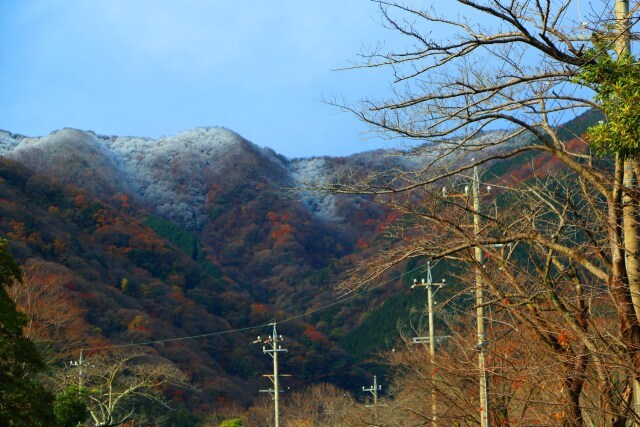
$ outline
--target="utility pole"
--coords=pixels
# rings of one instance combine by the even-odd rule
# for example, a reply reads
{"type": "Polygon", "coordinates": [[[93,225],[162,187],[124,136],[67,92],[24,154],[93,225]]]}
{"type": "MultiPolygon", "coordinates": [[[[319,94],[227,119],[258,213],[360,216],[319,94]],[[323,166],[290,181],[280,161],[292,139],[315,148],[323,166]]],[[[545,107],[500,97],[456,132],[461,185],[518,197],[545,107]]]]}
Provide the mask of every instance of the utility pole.
{"type": "Polygon", "coordinates": [[[616,28],[618,35],[616,42],[616,52],[619,57],[623,55],[631,53],[630,45],[629,18],[629,0],[616,0],[616,28]]]}
{"type": "Polygon", "coordinates": [[[271,325],[273,326],[272,335],[262,338],[258,336],[254,343],[263,343],[263,353],[268,354],[273,358],[273,374],[267,374],[263,375],[271,380],[273,385],[273,389],[259,390],[259,392],[265,392],[270,394],[274,401],[274,417],[275,427],[279,427],[279,394],[281,390],[279,388],[279,376],[290,376],[288,375],[283,375],[278,373],[278,353],[289,351],[286,349],[282,349],[279,343],[283,340],[282,335],[277,335],[276,324],[275,320],[271,325]]]}
{"type": "MultiPolygon", "coordinates": [[[[477,339],[479,382],[480,410],[481,427],[489,427],[489,400],[488,396],[489,384],[486,366],[486,341],[484,303],[482,276],[481,267],[482,269],[483,250],[479,245],[475,245],[475,258],[476,264],[475,271],[476,305],[477,339]]],[[[474,165],[473,172],[472,192],[473,198],[473,215],[474,235],[477,240],[480,233],[480,184],[478,172],[478,167],[474,165]]]]}
{"type": "Polygon", "coordinates": [[[83,349],[81,349],[80,352],[79,359],[70,361],[70,366],[74,367],[78,367],[79,371],[78,372],[78,382],[79,392],[81,392],[82,384],[82,375],[83,355],[83,349]]]}
{"type": "MultiPolygon", "coordinates": [[[[434,331],[433,308],[433,286],[441,287],[444,286],[444,278],[442,283],[433,284],[430,263],[429,261],[427,264],[427,279],[426,284],[424,278],[419,284],[415,279],[412,287],[424,287],[427,289],[428,299],[428,312],[429,334],[428,341],[429,345],[430,357],[432,367],[431,386],[432,421],[432,425],[435,427],[437,418],[437,411],[436,392],[434,384],[435,380],[433,373],[436,369],[435,358],[435,342],[434,331]]],[[[424,343],[424,337],[415,337],[413,340],[414,343],[424,343]]]]}
{"type": "Polygon", "coordinates": [[[374,405],[374,415],[375,417],[374,422],[377,422],[378,418],[378,393],[381,389],[381,385],[377,385],[377,378],[374,374],[374,379],[373,384],[374,385],[369,388],[362,387],[362,391],[365,392],[367,391],[372,393],[373,394],[374,402],[373,407],[374,405]]]}
{"type": "MultiPolygon", "coordinates": [[[[475,267],[476,322],[477,326],[477,335],[476,348],[478,352],[479,387],[480,415],[481,427],[490,427],[490,408],[488,395],[489,387],[489,382],[486,365],[486,344],[484,294],[483,293],[482,272],[483,248],[476,243],[474,251],[475,267]]],[[[473,167],[472,189],[473,213],[473,223],[474,237],[477,239],[480,233],[480,183],[478,171],[478,165],[473,167]]],[[[466,185],[463,194],[449,194],[446,187],[441,188],[443,197],[460,197],[467,198],[469,189],[466,185]]],[[[491,187],[487,185],[487,192],[490,192],[491,187]]],[[[476,159],[471,159],[473,163],[476,159]]]]}

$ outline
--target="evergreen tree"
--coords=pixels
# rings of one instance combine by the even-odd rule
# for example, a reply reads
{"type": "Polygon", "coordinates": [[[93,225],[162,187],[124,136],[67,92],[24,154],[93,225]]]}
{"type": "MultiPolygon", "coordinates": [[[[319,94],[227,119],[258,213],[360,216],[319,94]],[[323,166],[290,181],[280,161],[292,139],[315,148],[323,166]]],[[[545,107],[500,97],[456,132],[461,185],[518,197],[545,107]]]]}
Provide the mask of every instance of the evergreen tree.
{"type": "Polygon", "coordinates": [[[87,395],[86,390],[82,389],[75,385],[71,385],[65,389],[62,393],[56,396],[56,401],[54,407],[54,412],[56,420],[56,427],[73,427],[82,426],[89,416],[89,412],[86,404],[83,398],[87,395]]]}
{"type": "Polygon", "coordinates": [[[43,370],[45,366],[33,343],[23,335],[23,328],[26,323],[26,317],[18,311],[15,304],[7,294],[7,288],[21,281],[20,269],[8,251],[8,241],[3,238],[0,242],[0,419],[3,425],[10,426],[49,426],[54,425],[54,418],[52,404],[53,396],[34,380],[32,375],[43,370]]]}

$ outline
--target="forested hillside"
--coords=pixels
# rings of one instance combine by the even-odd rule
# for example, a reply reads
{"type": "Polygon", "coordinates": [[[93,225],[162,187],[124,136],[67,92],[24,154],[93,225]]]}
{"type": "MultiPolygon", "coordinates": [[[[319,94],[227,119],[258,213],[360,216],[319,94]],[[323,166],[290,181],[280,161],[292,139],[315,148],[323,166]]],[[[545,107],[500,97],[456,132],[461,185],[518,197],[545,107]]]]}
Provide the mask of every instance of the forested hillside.
{"type": "MultiPolygon", "coordinates": [[[[33,271],[33,290],[45,276],[61,303],[48,309],[44,298],[26,308],[35,323],[51,324],[55,334],[45,327],[33,333],[38,338],[53,369],[59,369],[71,358],[77,359],[81,349],[93,358],[107,352],[149,347],[189,375],[194,388],[185,392],[175,388],[171,401],[199,415],[228,403],[248,404],[254,400],[270,363],[252,341],[270,321],[299,317],[281,324],[281,332],[287,336],[290,356],[284,360],[286,368],[294,373],[289,386],[312,383],[316,377],[346,386],[364,374],[328,335],[341,335],[356,321],[364,303],[349,306],[345,319],[329,323],[299,314],[336,301],[337,295],[331,287],[351,261],[345,257],[374,237],[379,223],[384,222],[384,212],[362,200],[355,204],[347,200],[331,208],[341,219],[319,215],[297,196],[286,192],[296,182],[285,166],[290,162],[269,152],[267,160],[256,147],[234,135],[224,154],[204,156],[177,142],[170,144],[168,159],[175,158],[170,169],[163,154],[133,157],[152,164],[145,170],[135,163],[137,174],[152,174],[135,181],[132,170],[105,144],[114,142],[83,131],[65,130],[39,140],[3,133],[5,155],[0,168],[2,232],[10,241],[10,251],[26,271],[33,271]],[[351,217],[357,206],[365,207],[357,216],[351,217]],[[208,162],[216,167],[199,169],[208,162]],[[68,316],[55,323],[64,311],[68,316]],[[362,213],[371,216],[362,222],[362,213]]],[[[204,140],[209,149],[219,149],[215,140],[204,140]]],[[[23,303],[32,296],[22,293],[23,303]]]]}
{"type": "MultiPolygon", "coordinates": [[[[9,239],[11,252],[32,279],[32,288],[42,281],[58,284],[62,304],[51,308],[41,299],[29,313],[36,322],[53,324],[63,311],[68,318],[56,326],[56,334],[45,328],[34,331],[52,368],[60,367],[70,358],[77,358],[81,349],[94,358],[102,352],[149,348],[187,374],[193,387],[167,389],[174,408],[183,407],[187,413],[203,415],[235,403],[245,405],[253,402],[264,383],[260,376],[269,371],[269,361],[251,341],[273,320],[283,321],[278,330],[287,337],[283,369],[293,374],[286,384],[295,390],[316,382],[331,382],[347,389],[359,389],[371,373],[385,374],[373,356],[396,346],[401,333],[410,334],[421,321],[424,298],[409,289],[413,280],[425,275],[424,262],[417,257],[387,272],[371,290],[344,296],[335,287],[352,268],[398,238],[387,231],[404,219],[401,213],[364,196],[344,196],[295,190],[299,182],[330,182],[372,171],[410,170],[437,152],[437,147],[422,146],[411,152],[379,151],[342,158],[287,159],[222,129],[195,130],[163,141],[99,136],[90,133],[67,129],[42,138],[29,138],[3,133],[4,156],[0,165],[0,231],[9,239]]],[[[546,158],[523,155],[486,172],[495,182],[522,180],[550,172],[555,166],[546,158]]],[[[571,135],[582,132],[593,120],[588,115],[565,125],[571,135]]],[[[452,295],[458,287],[454,279],[442,296],[452,295]]],[[[434,275],[445,275],[444,263],[434,270],[434,275]]]]}

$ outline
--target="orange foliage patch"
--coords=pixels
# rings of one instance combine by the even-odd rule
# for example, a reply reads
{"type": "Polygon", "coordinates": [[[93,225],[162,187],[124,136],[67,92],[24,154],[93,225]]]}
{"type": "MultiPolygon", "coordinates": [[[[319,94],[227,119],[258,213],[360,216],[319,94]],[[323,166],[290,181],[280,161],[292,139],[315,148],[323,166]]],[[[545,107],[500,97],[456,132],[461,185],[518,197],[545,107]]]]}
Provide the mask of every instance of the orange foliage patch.
{"type": "Polygon", "coordinates": [[[558,343],[559,344],[563,347],[568,347],[570,344],[574,339],[567,331],[562,331],[558,337],[557,339],[558,343]]]}
{"type": "Polygon", "coordinates": [[[312,326],[308,326],[306,330],[303,333],[303,335],[307,336],[309,339],[315,342],[319,342],[324,344],[328,344],[329,340],[319,331],[314,327],[312,326]]]}
{"type": "Polygon", "coordinates": [[[82,194],[78,194],[75,198],[75,200],[74,200],[77,207],[82,207],[86,206],[87,202],[86,196],[82,194]]]}
{"type": "Polygon", "coordinates": [[[287,224],[283,224],[279,229],[275,231],[271,234],[272,238],[277,240],[282,238],[288,235],[292,232],[293,228],[289,225],[287,224]]]}
{"type": "Polygon", "coordinates": [[[163,247],[163,242],[156,237],[148,234],[137,234],[129,239],[129,246],[134,248],[147,250],[154,251],[161,251],[163,247]]]}
{"type": "Polygon", "coordinates": [[[180,293],[172,293],[172,296],[174,300],[187,304],[192,304],[192,302],[190,301],[180,293]]]}
{"type": "Polygon", "coordinates": [[[118,197],[121,203],[121,207],[123,208],[127,208],[130,206],[129,203],[129,199],[127,195],[125,194],[120,194],[118,197]]]}
{"type": "Polygon", "coordinates": [[[398,211],[393,211],[387,215],[386,220],[389,223],[391,223],[398,219],[399,217],[403,215],[402,212],[398,211]]]}
{"type": "MultiPolygon", "coordinates": [[[[532,163],[528,163],[521,165],[518,169],[512,170],[509,174],[512,179],[520,181],[527,180],[536,177],[548,175],[550,172],[559,170],[563,167],[563,163],[556,157],[546,154],[539,154],[533,159],[532,163]]],[[[574,139],[564,143],[568,151],[578,153],[584,153],[586,150],[588,145],[582,140],[578,139],[574,139]]]]}
{"type": "Polygon", "coordinates": [[[279,215],[276,213],[272,211],[269,211],[266,215],[266,217],[269,221],[274,222],[279,220],[279,215]]]}
{"type": "Polygon", "coordinates": [[[140,315],[142,314],[137,314],[129,323],[127,326],[128,330],[144,330],[148,322],[147,321],[144,316],[140,315]]]}
{"type": "Polygon", "coordinates": [[[267,311],[267,306],[261,303],[256,303],[258,304],[252,304],[251,306],[252,310],[258,313],[263,313],[267,311]]]}

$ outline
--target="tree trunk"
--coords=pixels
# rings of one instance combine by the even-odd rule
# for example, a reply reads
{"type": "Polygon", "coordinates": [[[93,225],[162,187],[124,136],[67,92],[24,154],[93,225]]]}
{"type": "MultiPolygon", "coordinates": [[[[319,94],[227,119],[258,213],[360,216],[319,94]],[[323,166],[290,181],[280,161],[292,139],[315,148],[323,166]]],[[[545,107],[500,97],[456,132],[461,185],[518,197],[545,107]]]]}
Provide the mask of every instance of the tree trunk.
{"type": "Polygon", "coordinates": [[[626,266],[630,290],[636,316],[640,320],[640,266],[638,234],[638,212],[637,203],[627,190],[635,188],[634,164],[638,162],[637,156],[634,156],[624,161],[624,173],[623,184],[625,188],[625,193],[622,200],[623,206],[623,218],[624,246],[626,266]]]}
{"type": "Polygon", "coordinates": [[[573,373],[567,376],[564,381],[564,386],[563,393],[569,405],[562,423],[562,427],[580,427],[584,426],[584,421],[582,411],[580,404],[580,397],[584,384],[587,366],[589,361],[588,350],[584,345],[578,348],[580,356],[576,359],[574,363],[566,363],[567,372],[573,373]]]}

